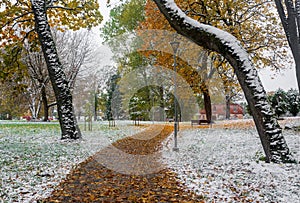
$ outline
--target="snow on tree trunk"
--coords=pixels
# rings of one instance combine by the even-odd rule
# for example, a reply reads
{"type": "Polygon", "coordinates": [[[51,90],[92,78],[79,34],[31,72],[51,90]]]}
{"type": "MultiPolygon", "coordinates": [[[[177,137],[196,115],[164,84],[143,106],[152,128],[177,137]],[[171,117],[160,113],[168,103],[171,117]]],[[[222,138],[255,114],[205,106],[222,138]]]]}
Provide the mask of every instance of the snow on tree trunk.
{"type": "Polygon", "coordinates": [[[38,118],[38,113],[39,115],[41,104],[41,99],[38,98],[38,100],[36,97],[32,96],[30,106],[30,110],[33,118],[36,119],[38,118]]]}
{"type": "Polygon", "coordinates": [[[57,107],[59,119],[62,135],[62,139],[76,139],[81,138],[81,134],[79,129],[77,125],[73,110],[72,97],[70,89],[61,65],[53,38],[48,21],[46,11],[46,5],[45,0],[31,0],[32,6],[33,11],[35,19],[35,26],[46,62],[50,78],[54,91],[57,103],[57,107]]]}
{"type": "Polygon", "coordinates": [[[188,38],[197,44],[205,48],[216,52],[224,56],[234,69],[240,84],[250,107],[263,148],[266,155],[266,161],[278,163],[285,162],[295,162],[294,158],[293,158],[282,134],[282,131],[267,100],[266,93],[263,87],[257,72],[252,63],[249,56],[238,40],[230,34],[217,28],[203,24],[186,16],[184,12],[177,7],[173,0],[154,0],[160,10],[165,16],[173,28],[180,34],[188,38]]]}

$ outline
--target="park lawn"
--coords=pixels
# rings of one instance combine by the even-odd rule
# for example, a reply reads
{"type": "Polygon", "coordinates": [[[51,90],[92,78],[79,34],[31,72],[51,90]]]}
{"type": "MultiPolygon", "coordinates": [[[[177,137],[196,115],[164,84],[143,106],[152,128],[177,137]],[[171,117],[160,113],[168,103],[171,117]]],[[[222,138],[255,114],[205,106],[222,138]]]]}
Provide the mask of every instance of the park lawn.
{"type": "MultiPolygon", "coordinates": [[[[172,150],[174,144],[171,136],[164,145],[163,154],[163,161],[173,172],[177,174],[180,181],[187,189],[195,192],[199,195],[204,196],[207,202],[292,202],[300,202],[300,164],[269,164],[261,161],[264,157],[262,146],[257,132],[251,120],[238,121],[240,120],[233,121],[217,122],[212,128],[206,129],[196,128],[184,130],[179,132],[178,141],[179,152],[175,153],[172,150]]],[[[292,153],[297,160],[300,161],[300,133],[293,130],[283,130],[283,134],[292,153]]],[[[280,122],[283,128],[286,126],[300,126],[299,118],[297,119],[286,119],[280,122]]]]}
{"type": "MultiPolygon", "coordinates": [[[[268,164],[259,160],[263,158],[262,148],[256,130],[247,123],[245,127],[240,122],[237,126],[236,120],[229,123],[217,123],[210,128],[182,127],[178,135],[178,142],[179,152],[173,152],[173,136],[169,137],[163,144],[162,153],[162,160],[177,177],[183,187],[204,197],[207,201],[228,202],[256,201],[261,202],[299,202],[300,190],[300,169],[298,164],[268,164]]],[[[84,132],[84,140],[73,142],[61,141],[58,123],[41,124],[21,123],[0,123],[0,161],[1,173],[0,200],[11,202],[29,202],[47,197],[66,176],[72,170],[80,163],[111,143],[142,130],[126,123],[115,128],[110,128],[105,124],[94,125],[94,132],[84,132]]],[[[294,156],[300,160],[300,140],[299,133],[292,130],[284,130],[283,133],[294,156]]],[[[296,120],[289,125],[298,125],[300,120],[296,120]]]]}
{"type": "MultiPolygon", "coordinates": [[[[117,140],[140,130],[141,129],[131,125],[122,124],[110,129],[106,123],[98,123],[93,125],[93,132],[83,131],[83,140],[70,142],[60,140],[60,128],[57,122],[42,123],[30,122],[12,122],[0,121],[0,166],[1,170],[0,179],[0,202],[28,202],[48,196],[59,183],[77,165],[104,147],[117,140]]],[[[83,124],[80,129],[84,129],[83,124]]]]}

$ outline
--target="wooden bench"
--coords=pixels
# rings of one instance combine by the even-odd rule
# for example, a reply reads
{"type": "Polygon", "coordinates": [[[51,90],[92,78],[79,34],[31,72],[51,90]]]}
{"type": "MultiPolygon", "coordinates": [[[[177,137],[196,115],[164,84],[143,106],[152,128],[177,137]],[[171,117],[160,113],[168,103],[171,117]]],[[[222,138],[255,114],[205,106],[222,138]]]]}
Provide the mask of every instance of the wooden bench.
{"type": "Polygon", "coordinates": [[[206,124],[210,124],[212,123],[207,120],[201,119],[199,120],[191,120],[191,123],[192,127],[195,123],[197,125],[206,124]]]}

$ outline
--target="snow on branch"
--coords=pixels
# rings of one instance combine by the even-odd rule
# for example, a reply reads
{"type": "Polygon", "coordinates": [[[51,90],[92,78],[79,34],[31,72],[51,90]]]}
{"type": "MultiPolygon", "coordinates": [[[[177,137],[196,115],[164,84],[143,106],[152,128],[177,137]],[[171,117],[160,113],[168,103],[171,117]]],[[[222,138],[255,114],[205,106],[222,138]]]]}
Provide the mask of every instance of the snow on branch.
{"type": "Polygon", "coordinates": [[[274,112],[267,100],[267,96],[261,81],[248,53],[243,47],[238,39],[229,33],[212,26],[201,23],[189,17],[179,8],[177,6],[174,0],[154,0],[162,13],[163,13],[174,29],[180,34],[188,38],[200,46],[218,53],[222,55],[231,65],[234,69],[245,95],[249,105],[262,143],[266,156],[266,160],[278,163],[283,162],[295,162],[288,148],[279,125],[275,117],[274,112]]]}
{"type": "Polygon", "coordinates": [[[174,19],[181,23],[181,28],[180,26],[176,27],[179,33],[189,38],[199,45],[217,52],[223,55],[229,62],[233,66],[240,67],[241,71],[247,74],[248,80],[245,82],[256,88],[257,96],[256,94],[257,99],[261,97],[265,92],[256,70],[247,52],[243,47],[238,39],[231,34],[218,28],[208,25],[199,22],[187,16],[176,4],[173,0],[162,0],[164,6],[168,9],[168,13],[172,19],[174,19]],[[190,30],[192,34],[192,32],[196,31],[201,34],[195,37],[201,40],[196,40],[186,35],[182,30],[186,31],[190,30]],[[232,64],[237,62],[225,57],[229,55],[235,55],[238,60],[239,64],[232,64]],[[213,39],[216,43],[210,43],[211,40],[206,40],[206,38],[213,39]]]}

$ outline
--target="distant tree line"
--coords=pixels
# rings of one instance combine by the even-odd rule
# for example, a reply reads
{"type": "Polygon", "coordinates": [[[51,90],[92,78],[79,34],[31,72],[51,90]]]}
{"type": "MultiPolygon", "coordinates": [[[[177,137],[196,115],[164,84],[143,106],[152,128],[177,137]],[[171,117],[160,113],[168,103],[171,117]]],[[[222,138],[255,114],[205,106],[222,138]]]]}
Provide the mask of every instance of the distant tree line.
{"type": "MultiPolygon", "coordinates": [[[[278,119],[281,116],[285,115],[290,116],[297,116],[300,111],[300,98],[299,91],[295,89],[292,89],[292,88],[287,91],[284,90],[280,88],[277,89],[277,90],[273,92],[269,92],[267,96],[268,101],[273,108],[278,119]]],[[[248,105],[247,104],[246,109],[247,113],[252,114],[250,110],[248,105]]]]}

